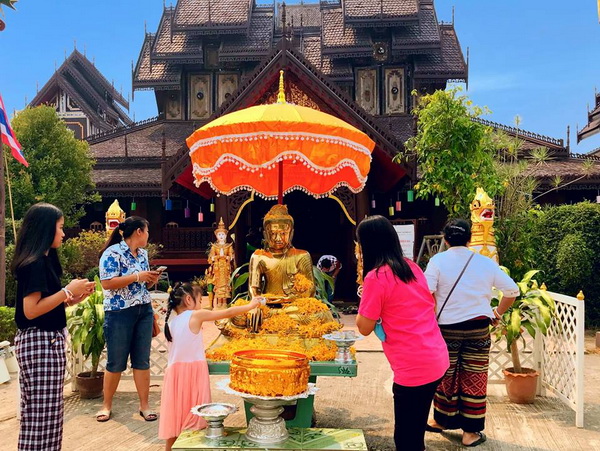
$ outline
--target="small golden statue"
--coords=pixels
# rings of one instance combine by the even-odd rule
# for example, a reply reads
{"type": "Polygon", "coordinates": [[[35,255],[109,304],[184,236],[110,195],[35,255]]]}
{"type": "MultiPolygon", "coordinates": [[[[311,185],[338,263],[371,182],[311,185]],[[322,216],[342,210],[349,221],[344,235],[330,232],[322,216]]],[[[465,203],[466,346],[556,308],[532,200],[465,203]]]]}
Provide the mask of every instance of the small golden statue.
{"type": "Polygon", "coordinates": [[[354,241],[355,245],[355,257],[357,261],[357,277],[356,282],[358,285],[357,292],[358,298],[362,297],[363,285],[363,260],[362,251],[360,245],[357,241],[354,241]]]}
{"type": "Polygon", "coordinates": [[[206,276],[208,284],[209,298],[214,309],[223,309],[227,308],[228,301],[231,297],[231,290],[230,279],[232,272],[235,268],[235,257],[232,243],[226,243],[228,232],[221,218],[217,228],[214,233],[217,239],[216,243],[211,243],[208,259],[209,267],[206,272],[206,276]]]}
{"type": "Polygon", "coordinates": [[[469,247],[470,249],[494,260],[498,263],[498,257],[494,232],[495,206],[492,199],[488,195],[482,188],[477,188],[476,194],[470,206],[472,227],[472,235],[469,247]]]}
{"type": "Polygon", "coordinates": [[[105,216],[106,220],[106,231],[110,232],[116,229],[122,221],[123,222],[126,218],[125,212],[121,208],[118,200],[114,200],[114,201],[111,205],[107,211],[105,216]]]}
{"type": "Polygon", "coordinates": [[[278,204],[273,206],[265,216],[263,223],[264,228],[265,248],[256,250],[251,257],[249,265],[249,289],[252,296],[266,295],[267,301],[276,300],[290,300],[305,297],[313,297],[315,293],[312,259],[307,251],[294,248],[292,242],[294,227],[294,222],[285,205],[278,204]]]}

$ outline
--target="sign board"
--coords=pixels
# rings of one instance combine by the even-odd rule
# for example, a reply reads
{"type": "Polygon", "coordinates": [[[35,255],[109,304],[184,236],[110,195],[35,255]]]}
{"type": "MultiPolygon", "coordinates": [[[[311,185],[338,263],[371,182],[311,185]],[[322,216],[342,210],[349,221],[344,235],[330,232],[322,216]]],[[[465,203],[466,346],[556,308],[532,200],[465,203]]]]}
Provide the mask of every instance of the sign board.
{"type": "Polygon", "coordinates": [[[414,260],[414,253],[415,231],[415,224],[407,224],[405,225],[394,225],[395,230],[398,235],[404,256],[405,257],[411,260],[414,260]]]}

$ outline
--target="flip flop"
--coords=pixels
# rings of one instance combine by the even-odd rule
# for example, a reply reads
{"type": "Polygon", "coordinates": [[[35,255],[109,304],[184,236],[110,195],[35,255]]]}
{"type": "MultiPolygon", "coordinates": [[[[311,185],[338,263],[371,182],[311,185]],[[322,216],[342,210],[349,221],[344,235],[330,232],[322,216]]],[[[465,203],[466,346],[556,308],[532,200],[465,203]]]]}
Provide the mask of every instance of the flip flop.
{"type": "Polygon", "coordinates": [[[95,417],[97,422],[106,422],[111,419],[112,414],[113,413],[109,410],[101,410],[96,413],[95,417]]]}
{"type": "Polygon", "coordinates": [[[477,436],[478,434],[480,438],[474,442],[468,445],[464,445],[463,443],[463,446],[468,447],[474,447],[479,445],[485,442],[487,439],[486,435],[482,432],[476,432],[477,436]]]}
{"type": "Polygon", "coordinates": [[[148,410],[144,411],[140,410],[139,413],[144,419],[144,420],[149,422],[151,421],[155,421],[159,418],[158,417],[157,413],[152,410],[148,410]]]}
{"type": "Polygon", "coordinates": [[[445,430],[444,429],[435,427],[430,425],[431,424],[426,424],[426,428],[424,429],[428,432],[437,433],[441,433],[445,430]]]}

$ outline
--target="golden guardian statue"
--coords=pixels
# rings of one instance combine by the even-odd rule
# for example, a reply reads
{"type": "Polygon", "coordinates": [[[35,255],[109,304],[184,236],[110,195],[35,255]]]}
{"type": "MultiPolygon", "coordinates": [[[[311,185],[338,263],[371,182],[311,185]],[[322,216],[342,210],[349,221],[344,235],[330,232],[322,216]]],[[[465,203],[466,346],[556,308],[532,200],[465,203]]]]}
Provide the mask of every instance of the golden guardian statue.
{"type": "Polygon", "coordinates": [[[472,227],[472,235],[470,245],[470,249],[494,260],[498,263],[498,256],[497,252],[493,226],[495,217],[495,207],[493,201],[482,188],[477,188],[475,197],[470,206],[472,227]]]}

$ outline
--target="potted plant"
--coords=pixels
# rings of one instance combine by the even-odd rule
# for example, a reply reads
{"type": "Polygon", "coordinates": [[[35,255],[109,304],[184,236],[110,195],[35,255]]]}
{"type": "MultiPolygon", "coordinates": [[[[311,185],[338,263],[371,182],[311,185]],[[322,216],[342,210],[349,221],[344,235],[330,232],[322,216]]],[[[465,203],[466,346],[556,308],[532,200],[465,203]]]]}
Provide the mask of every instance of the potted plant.
{"type": "MultiPolygon", "coordinates": [[[[511,401],[517,403],[532,403],[535,397],[539,373],[534,369],[521,367],[518,346],[519,339],[525,340],[522,335],[526,332],[534,338],[539,331],[545,336],[556,311],[554,299],[543,289],[533,277],[541,271],[531,270],[526,273],[521,281],[517,283],[520,291],[520,295],[515,300],[512,306],[505,312],[493,331],[496,341],[506,338],[507,351],[511,353],[513,367],[502,370],[505,376],[507,393],[511,401]]],[[[491,306],[496,307],[499,303],[499,298],[494,298],[491,306]]],[[[509,273],[508,269],[503,267],[504,272],[509,273]]]]}
{"type": "Polygon", "coordinates": [[[104,372],[98,372],[99,361],[105,345],[105,340],[103,332],[104,314],[102,289],[99,278],[95,277],[96,287],[94,292],[83,301],[68,309],[67,325],[71,336],[71,345],[74,352],[80,351],[86,361],[91,355],[92,363],[92,370],[76,374],[76,385],[81,398],[89,399],[99,397],[102,393],[104,372]]]}

